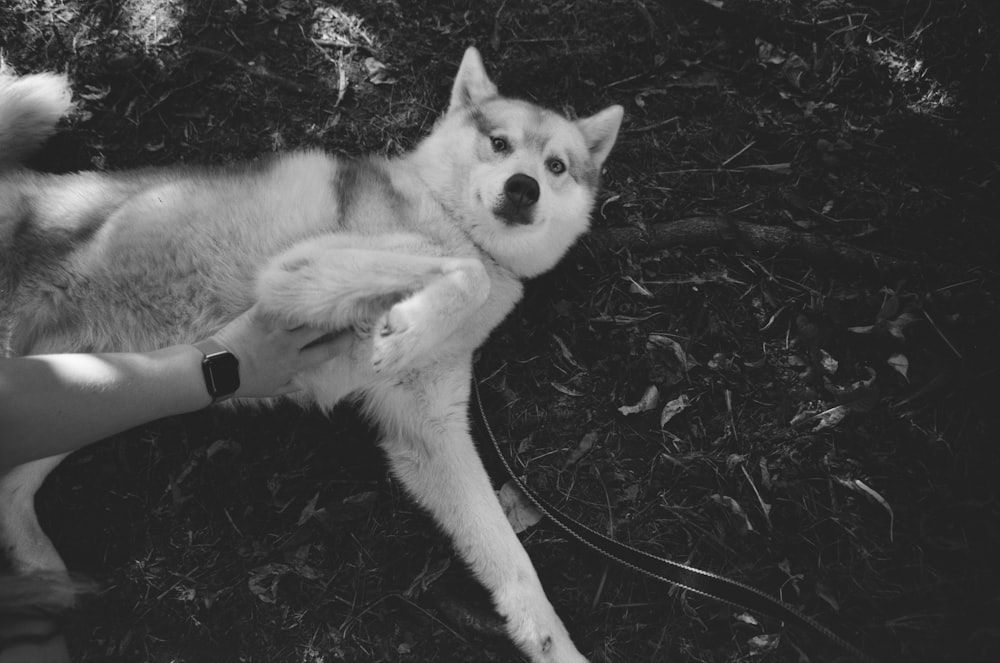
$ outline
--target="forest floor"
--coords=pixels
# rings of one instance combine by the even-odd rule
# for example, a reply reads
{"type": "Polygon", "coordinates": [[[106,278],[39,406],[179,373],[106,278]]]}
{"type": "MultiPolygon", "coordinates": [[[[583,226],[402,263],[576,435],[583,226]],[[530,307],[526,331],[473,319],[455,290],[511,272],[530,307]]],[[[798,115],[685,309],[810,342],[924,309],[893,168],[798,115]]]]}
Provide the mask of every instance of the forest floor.
{"type": "MultiPolygon", "coordinates": [[[[529,284],[525,301],[483,348],[478,364],[492,426],[512,445],[532,487],[575,518],[640,548],[751,584],[780,597],[886,661],[1000,660],[1000,411],[988,385],[1000,380],[1000,114],[1000,8],[989,0],[853,2],[849,0],[626,0],[442,2],[283,0],[109,0],[101,2],[4,0],[0,5],[0,54],[17,72],[67,71],[78,94],[78,108],[38,163],[53,170],[226,163],[307,145],[349,154],[396,154],[413,146],[443,108],[465,46],[476,44],[501,90],[581,117],[614,102],[627,108],[623,131],[606,167],[592,231],[555,271],[529,284]]],[[[100,581],[101,589],[70,616],[71,645],[79,661],[520,661],[447,541],[390,477],[367,427],[347,409],[328,418],[284,407],[268,412],[207,412],[153,424],[75,454],[52,476],[38,498],[43,522],[71,568],[100,581]]],[[[662,587],[607,563],[540,523],[521,534],[552,601],[591,661],[828,661],[838,653],[815,635],[692,594],[662,587]]]]}

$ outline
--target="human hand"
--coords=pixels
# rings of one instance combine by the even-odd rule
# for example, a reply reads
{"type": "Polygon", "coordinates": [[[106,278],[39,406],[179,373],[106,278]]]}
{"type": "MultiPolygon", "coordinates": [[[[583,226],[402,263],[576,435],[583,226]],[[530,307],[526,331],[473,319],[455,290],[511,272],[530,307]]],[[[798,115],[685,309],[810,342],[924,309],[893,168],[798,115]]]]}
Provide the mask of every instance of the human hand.
{"type": "Polygon", "coordinates": [[[255,305],[217,332],[213,338],[235,355],[239,361],[240,387],[233,396],[246,398],[275,396],[295,392],[298,388],[291,381],[297,374],[347,351],[353,341],[353,333],[350,329],[331,332],[305,326],[287,330],[280,327],[280,321],[261,313],[259,306],[255,305]]]}

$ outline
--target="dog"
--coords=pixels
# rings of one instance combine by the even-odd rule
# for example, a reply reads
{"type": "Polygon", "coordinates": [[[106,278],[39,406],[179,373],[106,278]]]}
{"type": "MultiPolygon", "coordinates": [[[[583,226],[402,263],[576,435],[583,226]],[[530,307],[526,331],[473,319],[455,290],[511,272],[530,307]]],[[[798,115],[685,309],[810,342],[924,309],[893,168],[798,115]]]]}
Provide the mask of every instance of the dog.
{"type": "MultiPolygon", "coordinates": [[[[380,431],[380,444],[396,477],[451,538],[458,553],[489,592],[513,642],[534,662],[562,663],[584,660],[545,595],[532,564],[505,517],[469,435],[468,409],[473,353],[522,298],[523,281],[550,270],[587,229],[604,162],[616,140],[624,112],[616,105],[576,121],[528,102],[501,96],[486,72],[480,54],[470,46],[461,60],[446,112],[414,150],[400,157],[337,158],[313,149],[288,153],[251,164],[215,167],[175,167],[57,175],[34,172],[21,165],[72,105],[67,78],[52,74],[0,78],[0,342],[6,356],[62,352],[142,351],[204,339],[253,304],[288,324],[354,330],[349,351],[298,376],[299,400],[328,410],[344,398],[354,398],[380,431]]],[[[62,456],[22,464],[0,478],[0,542],[16,573],[64,571],[66,566],[38,524],[33,507],[34,494],[62,456]]]]}

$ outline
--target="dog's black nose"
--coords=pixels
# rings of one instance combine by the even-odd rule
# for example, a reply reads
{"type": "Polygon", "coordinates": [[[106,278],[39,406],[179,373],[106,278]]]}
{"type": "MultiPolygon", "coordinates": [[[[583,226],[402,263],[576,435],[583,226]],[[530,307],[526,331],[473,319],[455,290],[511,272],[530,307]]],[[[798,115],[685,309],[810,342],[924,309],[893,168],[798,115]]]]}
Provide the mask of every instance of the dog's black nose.
{"type": "Polygon", "coordinates": [[[523,208],[530,207],[538,201],[540,193],[538,182],[533,178],[522,173],[518,173],[511,176],[505,183],[504,188],[504,192],[509,202],[517,208],[523,208]]]}

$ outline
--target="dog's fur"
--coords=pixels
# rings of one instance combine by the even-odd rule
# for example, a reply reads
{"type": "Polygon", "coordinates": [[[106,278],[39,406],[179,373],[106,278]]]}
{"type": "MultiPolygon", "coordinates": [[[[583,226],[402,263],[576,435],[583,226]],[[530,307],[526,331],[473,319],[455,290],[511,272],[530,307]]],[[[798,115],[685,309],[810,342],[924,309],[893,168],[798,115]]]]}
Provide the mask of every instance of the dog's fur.
{"type": "MultiPolygon", "coordinates": [[[[602,164],[615,142],[623,113],[618,105],[576,122],[529,103],[499,96],[474,48],[468,49],[460,67],[446,114],[414,151],[400,158],[337,159],[315,150],[283,154],[260,164],[218,168],[179,167],[115,173],[39,174],[16,165],[52,132],[55,121],[70,107],[67,79],[51,74],[0,78],[0,341],[7,356],[53,352],[140,351],[205,338],[255,302],[288,323],[355,329],[351,351],[300,376],[306,399],[326,408],[351,395],[377,424],[394,474],[452,538],[458,552],[491,594],[512,638],[533,661],[583,661],[545,596],[532,565],[503,514],[472,443],[467,419],[472,353],[520,300],[523,280],[551,269],[587,227],[602,164]]],[[[17,572],[66,568],[38,524],[33,509],[33,494],[61,456],[22,465],[0,479],[0,542],[17,572]]]]}

